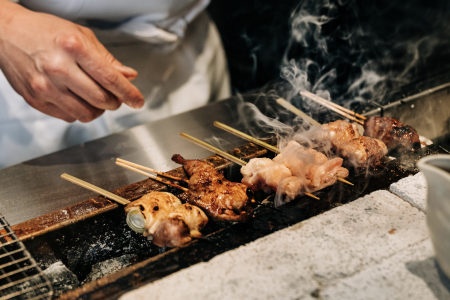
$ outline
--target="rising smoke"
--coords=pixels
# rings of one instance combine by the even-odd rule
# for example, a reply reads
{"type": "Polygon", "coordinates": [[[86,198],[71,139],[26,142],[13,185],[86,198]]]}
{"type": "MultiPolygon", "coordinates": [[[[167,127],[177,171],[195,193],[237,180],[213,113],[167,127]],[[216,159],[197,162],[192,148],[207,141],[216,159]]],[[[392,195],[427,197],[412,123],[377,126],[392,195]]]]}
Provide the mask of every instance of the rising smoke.
{"type": "Polygon", "coordinates": [[[298,91],[306,89],[322,97],[333,101],[353,110],[361,111],[368,106],[370,100],[386,105],[394,92],[409,84],[422,79],[428,74],[438,73],[436,64],[443,68],[441,55],[447,55],[450,38],[446,30],[450,27],[449,16],[449,3],[445,1],[437,1],[431,5],[424,1],[370,1],[358,1],[306,0],[300,2],[291,15],[291,37],[282,62],[281,77],[292,85],[292,100],[319,118],[320,109],[316,104],[306,99],[299,99],[298,91]]]}
{"type": "MultiPolygon", "coordinates": [[[[239,120],[251,135],[258,138],[273,135],[278,136],[278,146],[282,150],[291,139],[297,141],[307,148],[317,149],[331,157],[330,145],[317,139],[321,129],[313,128],[299,118],[292,119],[292,115],[288,114],[268,99],[273,100],[280,96],[286,99],[321,123],[333,121],[340,118],[332,114],[325,108],[299,95],[300,90],[306,90],[358,112],[362,112],[376,102],[382,105],[393,99],[403,87],[410,87],[416,82],[448,70],[450,64],[447,55],[450,44],[450,35],[446,32],[450,25],[450,2],[440,1],[431,4],[425,1],[413,0],[407,2],[387,0],[375,1],[304,0],[298,3],[289,18],[290,35],[285,47],[280,65],[280,78],[261,91],[251,103],[242,101],[238,110],[239,120]]],[[[258,73],[258,56],[252,53],[252,74],[258,73]]],[[[246,43],[251,43],[251,36],[245,34],[246,43]]],[[[283,200],[278,193],[276,202],[280,204],[283,200]]],[[[253,47],[260,49],[265,47],[253,47]]]]}

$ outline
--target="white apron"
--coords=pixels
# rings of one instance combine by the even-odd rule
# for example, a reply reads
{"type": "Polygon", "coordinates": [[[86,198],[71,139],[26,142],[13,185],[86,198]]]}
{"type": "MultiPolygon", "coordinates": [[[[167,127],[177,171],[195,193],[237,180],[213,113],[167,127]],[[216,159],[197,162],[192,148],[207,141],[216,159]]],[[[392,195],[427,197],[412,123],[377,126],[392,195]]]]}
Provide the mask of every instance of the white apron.
{"type": "MultiPolygon", "coordinates": [[[[30,107],[12,88],[0,71],[0,168],[15,164],[138,125],[190,110],[204,105],[211,101],[227,98],[230,94],[230,87],[225,57],[218,32],[206,13],[202,12],[205,1],[199,1],[200,5],[191,7],[195,1],[162,1],[133,0],[138,2],[155,3],[155,15],[148,14],[130,20],[114,30],[94,30],[98,38],[117,59],[125,65],[134,68],[140,75],[132,82],[140,89],[146,100],[146,104],[139,110],[132,109],[125,105],[116,111],[106,111],[102,116],[90,123],[85,124],[78,122],[69,124],[61,120],[50,117],[30,107]],[[174,8],[180,7],[176,2],[191,5],[181,13],[174,8]]],[[[72,20],[82,17],[91,17],[95,10],[82,9],[75,7],[80,15],[71,15],[66,11],[58,10],[56,5],[51,5],[54,13],[72,20]],[[83,12],[92,14],[87,16],[83,12]]],[[[81,3],[85,1],[26,0],[26,5],[31,7],[36,4],[35,10],[46,10],[41,6],[47,2],[58,3],[81,3]]],[[[111,13],[103,18],[115,21],[125,16],[111,13]]],[[[123,0],[107,0],[111,3],[131,3],[123,0]]],[[[135,14],[130,7],[129,11],[121,10],[125,13],[135,14]]],[[[105,0],[88,0],[98,4],[105,0]]]]}

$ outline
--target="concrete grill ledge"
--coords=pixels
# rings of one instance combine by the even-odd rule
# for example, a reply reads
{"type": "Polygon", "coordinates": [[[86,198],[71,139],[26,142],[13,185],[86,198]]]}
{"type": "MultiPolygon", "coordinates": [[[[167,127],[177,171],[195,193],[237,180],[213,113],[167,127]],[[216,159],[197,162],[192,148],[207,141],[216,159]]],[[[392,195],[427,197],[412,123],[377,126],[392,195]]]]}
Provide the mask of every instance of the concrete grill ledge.
{"type": "Polygon", "coordinates": [[[415,175],[404,178],[395,183],[390,186],[390,191],[403,199],[408,202],[415,207],[425,212],[426,210],[427,188],[427,184],[424,175],[420,172],[415,175]]]}
{"type": "Polygon", "coordinates": [[[450,285],[439,279],[442,274],[436,267],[426,225],[424,212],[414,207],[388,191],[376,191],[371,194],[248,244],[237,249],[219,255],[207,262],[195,265],[123,295],[120,300],[143,299],[227,299],[446,299],[450,299],[450,285]]]}

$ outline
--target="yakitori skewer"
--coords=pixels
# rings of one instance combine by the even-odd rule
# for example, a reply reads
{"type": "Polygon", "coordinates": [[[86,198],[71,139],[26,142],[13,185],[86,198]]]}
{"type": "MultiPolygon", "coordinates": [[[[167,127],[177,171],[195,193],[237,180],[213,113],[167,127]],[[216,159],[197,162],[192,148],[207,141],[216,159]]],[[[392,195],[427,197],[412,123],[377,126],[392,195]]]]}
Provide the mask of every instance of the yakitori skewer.
{"type": "Polygon", "coordinates": [[[120,158],[117,158],[116,161],[124,164],[127,165],[134,167],[138,169],[143,169],[141,170],[147,171],[160,175],[164,177],[170,178],[179,181],[183,181],[187,183],[189,182],[188,180],[180,177],[173,176],[163,172],[158,171],[148,167],[131,162],[120,158]]]}
{"type": "MultiPolygon", "coordinates": [[[[225,130],[237,136],[250,141],[263,147],[271,151],[276,153],[280,153],[280,150],[274,146],[249,136],[246,134],[233,128],[226,125],[215,120],[214,125],[217,127],[225,130]]],[[[353,185],[352,183],[342,178],[339,177],[336,179],[347,184],[353,185]]]]}
{"type": "MultiPolygon", "coordinates": [[[[75,177],[65,173],[60,176],[64,179],[80,186],[97,193],[111,200],[113,200],[120,204],[125,205],[126,205],[132,202],[128,200],[103,189],[87,182],[75,177]]],[[[195,236],[191,234],[191,238],[202,239],[208,240],[205,237],[196,235],[195,236]]],[[[178,187],[184,189],[186,188],[178,187]]],[[[131,227],[130,223],[129,226],[131,227]]],[[[128,165],[123,165],[126,166],[128,165]]]]}
{"type": "Polygon", "coordinates": [[[366,119],[365,117],[354,112],[337,104],[320,97],[308,91],[301,91],[300,93],[301,95],[310,99],[326,107],[347,118],[351,120],[359,123],[364,126],[364,122],[358,119],[357,118],[357,117],[364,120],[366,119]]]}
{"type": "Polygon", "coordinates": [[[141,170],[129,165],[123,163],[118,161],[116,161],[116,165],[117,165],[130,170],[148,177],[152,179],[179,189],[184,190],[182,191],[187,191],[188,189],[181,186],[175,184],[158,176],[149,173],[141,170]]]}
{"type": "Polygon", "coordinates": [[[126,199],[112,193],[94,185],[82,180],[68,174],[65,173],[60,176],[64,179],[80,186],[97,193],[107,198],[115,201],[122,205],[126,205],[131,202],[130,201],[126,199]]]}
{"type": "MultiPolygon", "coordinates": [[[[248,163],[235,157],[230,154],[215,147],[209,144],[195,138],[185,133],[180,133],[180,136],[200,146],[225,158],[242,166],[244,166],[248,163]]],[[[304,193],[305,195],[315,199],[319,200],[321,199],[317,197],[310,193],[304,193]]]]}

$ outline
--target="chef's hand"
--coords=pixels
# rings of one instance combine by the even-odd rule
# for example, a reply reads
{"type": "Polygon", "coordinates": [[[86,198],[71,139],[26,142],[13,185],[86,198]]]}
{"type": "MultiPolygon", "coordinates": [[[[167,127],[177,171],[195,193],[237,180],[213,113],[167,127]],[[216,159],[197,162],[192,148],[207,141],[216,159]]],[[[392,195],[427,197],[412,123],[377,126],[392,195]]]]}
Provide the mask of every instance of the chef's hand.
{"type": "Polygon", "coordinates": [[[106,110],[116,110],[122,102],[134,108],[141,108],[144,103],[144,99],[140,91],[128,81],[137,77],[137,72],[129,67],[124,66],[113,57],[96,38],[91,30],[54,16],[46,14],[34,12],[6,0],[0,0],[0,68],[14,89],[34,108],[48,115],[70,122],[78,120],[82,122],[89,122],[100,116],[106,110]]]}

